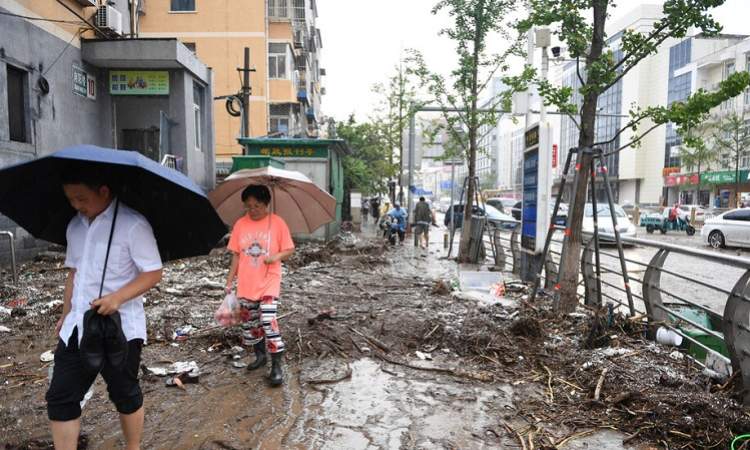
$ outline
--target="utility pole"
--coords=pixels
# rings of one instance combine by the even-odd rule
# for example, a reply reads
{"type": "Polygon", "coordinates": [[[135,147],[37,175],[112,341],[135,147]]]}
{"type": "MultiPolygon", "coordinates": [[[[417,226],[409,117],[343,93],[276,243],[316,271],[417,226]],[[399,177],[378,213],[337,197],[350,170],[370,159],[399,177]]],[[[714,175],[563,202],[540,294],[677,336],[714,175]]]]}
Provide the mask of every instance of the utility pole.
{"type": "Polygon", "coordinates": [[[415,168],[414,169],[415,161],[415,140],[416,132],[415,130],[416,126],[415,113],[410,116],[409,134],[408,157],[408,170],[407,193],[407,214],[413,214],[413,198],[411,189],[414,182],[414,177],[413,176],[415,168]]]}
{"type": "MultiPolygon", "coordinates": [[[[252,90],[250,83],[250,72],[255,72],[255,68],[250,68],[250,47],[244,47],[244,63],[243,68],[237,68],[238,72],[243,72],[243,81],[241,91],[242,114],[241,137],[249,137],[250,133],[249,125],[250,125],[249,117],[250,111],[250,97],[252,90]]],[[[245,152],[244,147],[243,149],[243,155],[245,152]]]]}

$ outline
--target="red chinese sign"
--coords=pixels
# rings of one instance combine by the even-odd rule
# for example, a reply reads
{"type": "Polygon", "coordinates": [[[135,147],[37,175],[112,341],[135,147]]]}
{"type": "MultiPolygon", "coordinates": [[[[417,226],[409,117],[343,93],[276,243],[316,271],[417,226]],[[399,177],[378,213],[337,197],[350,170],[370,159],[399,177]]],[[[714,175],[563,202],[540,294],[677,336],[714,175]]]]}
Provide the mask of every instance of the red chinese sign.
{"type": "Polygon", "coordinates": [[[700,176],[697,174],[678,174],[672,175],[665,176],[665,186],[670,187],[684,185],[696,185],[700,184],[700,176]]]}
{"type": "Polygon", "coordinates": [[[558,164],[558,145],[553,143],[552,148],[552,168],[556,168],[558,164]]]}
{"type": "Polygon", "coordinates": [[[666,167],[662,169],[662,174],[665,178],[666,177],[672,174],[679,173],[680,173],[680,167],[666,167]]]}

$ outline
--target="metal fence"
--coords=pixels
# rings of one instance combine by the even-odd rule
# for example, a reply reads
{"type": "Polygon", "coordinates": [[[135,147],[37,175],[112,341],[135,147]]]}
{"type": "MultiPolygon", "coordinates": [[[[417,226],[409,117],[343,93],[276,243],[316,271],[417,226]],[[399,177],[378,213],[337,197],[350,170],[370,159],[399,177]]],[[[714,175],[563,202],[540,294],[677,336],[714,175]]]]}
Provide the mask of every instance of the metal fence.
{"type": "MultiPolygon", "coordinates": [[[[636,248],[645,259],[625,256],[636,315],[642,315],[648,322],[648,337],[654,340],[660,327],[679,335],[697,363],[710,370],[709,374],[726,376],[731,372],[740,375],[744,386],[750,386],[750,259],[715,252],[641,239],[622,237],[623,244],[636,248]],[[688,274],[667,263],[678,260],[682,267],[692,267],[688,274]],[[706,305],[709,300],[715,304],[713,308],[706,305]],[[707,356],[698,358],[695,354],[707,356]]],[[[598,299],[629,311],[617,250],[600,249],[601,297],[598,292],[594,259],[594,240],[589,235],[581,256],[581,272],[578,293],[579,300],[588,306],[601,307],[598,299]]],[[[486,261],[498,270],[516,276],[520,275],[520,223],[495,224],[484,238],[486,261]],[[514,226],[513,230],[506,230],[502,227],[514,226]]],[[[554,237],[543,273],[544,288],[551,292],[556,280],[563,240],[554,237]]],[[[744,402],[750,405],[750,390],[744,390],[744,402]]],[[[615,237],[601,233],[600,240],[610,241],[615,237]]]]}

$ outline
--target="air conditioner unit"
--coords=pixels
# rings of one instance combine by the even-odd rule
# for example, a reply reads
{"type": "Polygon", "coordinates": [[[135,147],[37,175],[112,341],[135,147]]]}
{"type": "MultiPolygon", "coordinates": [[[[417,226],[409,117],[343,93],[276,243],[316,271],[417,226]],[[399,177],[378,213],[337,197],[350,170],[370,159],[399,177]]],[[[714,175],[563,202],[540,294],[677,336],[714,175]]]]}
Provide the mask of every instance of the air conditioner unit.
{"type": "Polygon", "coordinates": [[[76,0],[81,6],[88,7],[94,7],[98,6],[98,0],[76,0]]]}
{"type": "Polygon", "coordinates": [[[119,35],[122,34],[122,15],[120,11],[111,6],[104,5],[99,7],[96,18],[96,26],[103,29],[107,29],[119,35]]]}

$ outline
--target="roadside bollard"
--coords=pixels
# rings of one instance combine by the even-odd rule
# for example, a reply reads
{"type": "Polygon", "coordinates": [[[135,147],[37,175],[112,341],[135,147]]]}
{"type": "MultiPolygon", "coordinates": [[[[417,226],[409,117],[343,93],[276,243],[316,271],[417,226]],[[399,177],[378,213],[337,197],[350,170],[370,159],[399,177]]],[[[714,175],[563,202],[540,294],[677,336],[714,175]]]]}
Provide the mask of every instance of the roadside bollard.
{"type": "Polygon", "coordinates": [[[447,249],[449,244],[449,236],[447,232],[444,232],[443,238],[444,237],[443,241],[443,245],[444,249],[447,249]]]}

